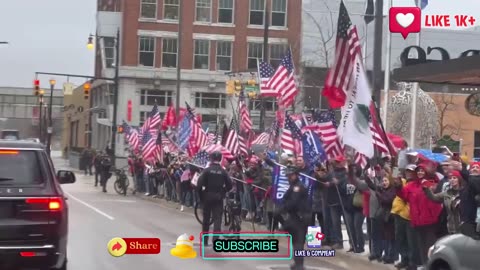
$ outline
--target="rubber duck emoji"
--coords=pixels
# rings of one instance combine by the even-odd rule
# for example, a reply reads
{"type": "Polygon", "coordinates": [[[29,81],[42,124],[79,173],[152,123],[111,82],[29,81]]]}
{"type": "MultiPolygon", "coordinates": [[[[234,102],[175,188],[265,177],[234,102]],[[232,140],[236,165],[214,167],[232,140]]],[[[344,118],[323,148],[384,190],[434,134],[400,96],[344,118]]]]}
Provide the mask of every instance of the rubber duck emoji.
{"type": "Polygon", "coordinates": [[[193,248],[193,244],[194,236],[189,236],[186,234],[181,234],[177,239],[175,248],[172,248],[170,251],[171,255],[178,258],[183,259],[191,259],[196,258],[197,254],[195,250],[193,248]]]}

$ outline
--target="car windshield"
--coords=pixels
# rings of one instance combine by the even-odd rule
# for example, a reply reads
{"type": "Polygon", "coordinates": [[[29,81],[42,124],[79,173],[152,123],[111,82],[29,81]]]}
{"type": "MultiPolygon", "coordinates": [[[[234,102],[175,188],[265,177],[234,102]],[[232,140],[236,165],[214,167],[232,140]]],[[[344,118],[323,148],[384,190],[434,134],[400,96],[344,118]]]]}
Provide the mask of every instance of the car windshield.
{"type": "Polygon", "coordinates": [[[44,183],[41,171],[40,162],[38,155],[35,151],[0,150],[0,186],[6,185],[10,186],[25,185],[36,185],[44,183]]]}

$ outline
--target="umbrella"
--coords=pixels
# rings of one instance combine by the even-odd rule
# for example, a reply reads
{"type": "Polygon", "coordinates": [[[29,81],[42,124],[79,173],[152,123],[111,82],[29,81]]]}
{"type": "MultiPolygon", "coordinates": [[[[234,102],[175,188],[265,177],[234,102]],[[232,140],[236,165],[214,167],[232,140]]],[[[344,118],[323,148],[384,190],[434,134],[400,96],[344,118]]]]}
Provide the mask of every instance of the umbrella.
{"type": "Polygon", "coordinates": [[[221,152],[223,158],[228,159],[234,159],[234,157],[230,151],[225,147],[223,145],[217,144],[211,144],[201,149],[201,151],[203,150],[207,152],[209,154],[216,151],[221,152]]]}
{"type": "Polygon", "coordinates": [[[417,150],[412,150],[417,153],[420,159],[432,161],[437,163],[441,163],[448,160],[448,156],[438,153],[434,153],[430,150],[426,149],[415,149],[417,150]]]}

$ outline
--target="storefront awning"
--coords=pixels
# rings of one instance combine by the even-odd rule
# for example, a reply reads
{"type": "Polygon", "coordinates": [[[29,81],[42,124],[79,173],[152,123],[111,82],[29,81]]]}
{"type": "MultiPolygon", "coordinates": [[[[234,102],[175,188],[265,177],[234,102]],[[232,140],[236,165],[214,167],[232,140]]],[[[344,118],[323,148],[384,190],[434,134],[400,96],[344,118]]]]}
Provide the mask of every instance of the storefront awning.
{"type": "Polygon", "coordinates": [[[429,63],[413,65],[395,69],[393,70],[392,79],[398,82],[414,82],[425,83],[446,84],[467,85],[480,86],[480,55],[475,56],[471,56],[448,60],[431,62],[429,63]]]}

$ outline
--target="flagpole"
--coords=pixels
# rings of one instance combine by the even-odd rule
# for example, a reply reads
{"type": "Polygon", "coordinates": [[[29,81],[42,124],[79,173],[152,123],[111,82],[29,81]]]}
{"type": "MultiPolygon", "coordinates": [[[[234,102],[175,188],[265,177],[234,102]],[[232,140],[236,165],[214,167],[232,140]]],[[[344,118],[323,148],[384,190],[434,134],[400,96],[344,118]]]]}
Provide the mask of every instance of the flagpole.
{"type": "MultiPolygon", "coordinates": [[[[383,115],[382,120],[384,128],[385,127],[387,127],[387,119],[388,113],[387,115],[388,105],[389,96],[390,80],[391,58],[391,42],[392,34],[390,31],[387,35],[386,48],[387,52],[386,53],[385,65],[384,74],[384,86],[383,109],[383,115]]],[[[392,7],[393,1],[389,0],[388,7],[392,7]]]]}
{"type": "MultiPolygon", "coordinates": [[[[419,85],[417,82],[414,82],[411,91],[411,96],[412,100],[411,104],[412,110],[411,108],[410,131],[410,146],[411,148],[415,148],[416,121],[417,101],[419,85]]],[[[416,46],[420,46],[420,31],[416,36],[416,46]]],[[[420,6],[420,0],[416,0],[416,7],[420,6]]]]}

